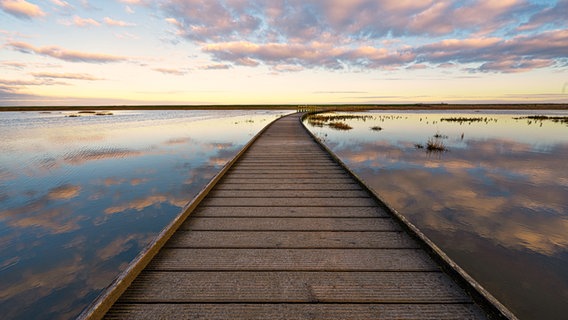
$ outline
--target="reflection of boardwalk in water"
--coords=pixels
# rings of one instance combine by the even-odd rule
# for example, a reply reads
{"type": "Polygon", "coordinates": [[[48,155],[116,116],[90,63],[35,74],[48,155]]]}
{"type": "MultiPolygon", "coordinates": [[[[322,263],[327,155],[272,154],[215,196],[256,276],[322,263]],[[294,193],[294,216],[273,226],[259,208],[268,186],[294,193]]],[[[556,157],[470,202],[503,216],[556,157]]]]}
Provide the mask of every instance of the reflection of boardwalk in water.
{"type": "MultiPolygon", "coordinates": [[[[429,247],[408,233],[406,228],[341,166],[315,142],[301,125],[297,114],[277,121],[258,138],[223,177],[122,295],[105,316],[110,319],[118,318],[255,319],[387,319],[393,318],[466,319],[486,318],[487,313],[500,311],[446,266],[438,256],[429,256],[429,247]]],[[[121,292],[111,290],[97,311],[103,313],[121,292]]]]}

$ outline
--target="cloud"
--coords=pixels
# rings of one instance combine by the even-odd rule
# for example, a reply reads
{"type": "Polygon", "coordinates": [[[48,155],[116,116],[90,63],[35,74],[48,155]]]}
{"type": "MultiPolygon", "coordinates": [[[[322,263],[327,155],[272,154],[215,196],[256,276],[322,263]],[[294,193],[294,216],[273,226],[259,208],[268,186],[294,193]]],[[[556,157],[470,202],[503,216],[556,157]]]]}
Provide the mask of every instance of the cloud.
{"type": "Polygon", "coordinates": [[[533,15],[531,17],[527,22],[520,25],[517,29],[517,31],[524,31],[537,29],[546,26],[550,26],[557,27],[566,26],[566,12],[568,12],[568,1],[564,0],[560,0],[553,6],[544,8],[533,15]]]}
{"type": "Polygon", "coordinates": [[[99,80],[103,80],[103,79],[92,76],[93,75],[78,73],[53,73],[43,72],[39,72],[37,73],[32,73],[33,76],[37,78],[58,79],[84,80],[93,81],[99,80]]]}
{"type": "Polygon", "coordinates": [[[103,20],[105,24],[110,25],[108,26],[126,27],[134,26],[137,24],[132,23],[124,22],[126,21],[115,20],[108,17],[105,17],[103,20]]]}
{"type": "Polygon", "coordinates": [[[81,188],[80,186],[70,185],[71,184],[67,184],[55,188],[49,191],[48,196],[47,194],[48,199],[55,200],[68,200],[74,198],[80,194],[81,188]]]}
{"type": "Polygon", "coordinates": [[[15,80],[7,79],[0,79],[0,85],[11,86],[29,86],[42,85],[46,85],[50,83],[49,81],[41,80],[33,79],[35,80],[27,80],[19,79],[15,80]]]}
{"type": "Polygon", "coordinates": [[[27,64],[22,62],[12,61],[4,61],[0,62],[3,66],[5,66],[17,69],[22,69],[27,66],[27,64]]]}
{"type": "Polygon", "coordinates": [[[23,42],[10,42],[6,45],[17,51],[24,53],[32,53],[47,56],[65,61],[72,62],[102,63],[106,63],[126,61],[129,59],[125,57],[104,54],[73,51],[56,46],[36,47],[30,44],[23,42]]]}
{"type": "Polygon", "coordinates": [[[92,161],[96,161],[108,159],[112,159],[132,157],[136,157],[142,155],[142,152],[125,149],[108,148],[108,149],[85,150],[79,153],[75,153],[67,155],[64,159],[67,163],[74,165],[80,165],[87,162],[92,161]]]}
{"type": "Polygon", "coordinates": [[[52,3],[57,6],[61,8],[70,8],[71,6],[68,2],[60,0],[51,0],[52,3]]]}
{"type": "Polygon", "coordinates": [[[116,206],[110,207],[104,210],[104,214],[114,214],[123,212],[128,210],[132,210],[141,211],[148,207],[158,205],[161,203],[168,202],[168,197],[161,195],[150,195],[145,198],[137,199],[125,204],[116,206]]]}
{"type": "Polygon", "coordinates": [[[144,5],[148,3],[148,1],[146,0],[119,0],[119,2],[131,5],[144,5]]]}
{"type": "Polygon", "coordinates": [[[412,62],[415,58],[414,54],[410,51],[391,52],[383,48],[378,49],[370,46],[366,46],[353,49],[348,47],[335,47],[331,44],[327,43],[314,42],[306,44],[293,44],[275,43],[259,44],[248,42],[229,42],[204,45],[203,51],[209,53],[216,59],[223,61],[230,61],[238,65],[247,65],[251,62],[259,63],[261,61],[269,65],[303,66],[311,68],[320,67],[331,69],[343,69],[346,64],[362,67],[381,68],[386,66],[397,65],[412,62]]]}
{"type": "Polygon", "coordinates": [[[560,26],[567,26],[561,14],[568,2],[564,1],[553,6],[530,3],[524,0],[508,0],[504,1],[478,0],[459,2],[444,0],[439,1],[357,0],[352,1],[332,0],[303,1],[299,0],[280,0],[272,1],[168,0],[159,5],[166,17],[165,21],[177,29],[176,35],[198,45],[217,62],[252,67],[267,65],[276,71],[292,71],[316,68],[331,70],[353,69],[357,70],[411,68],[446,67],[472,63],[469,71],[482,72],[521,72],[550,67],[566,60],[564,30],[560,29],[520,35],[510,39],[510,31],[528,22],[560,26]],[[559,14],[553,14],[551,9],[558,9],[559,14]]]}
{"type": "Polygon", "coordinates": [[[489,38],[451,39],[425,45],[414,50],[417,54],[418,60],[433,63],[480,63],[479,67],[473,70],[481,71],[506,72],[520,72],[553,66],[560,61],[566,61],[566,43],[568,43],[568,30],[552,30],[529,36],[522,35],[509,39],[505,39],[493,37],[489,38]]]}
{"type": "Polygon", "coordinates": [[[205,70],[223,70],[230,69],[231,67],[231,65],[225,64],[209,64],[211,65],[207,65],[200,67],[200,69],[205,70]]]}
{"type": "Polygon", "coordinates": [[[152,70],[165,74],[176,75],[181,76],[186,74],[186,72],[180,69],[164,68],[155,68],[152,70]]]}
{"type": "Polygon", "coordinates": [[[99,26],[100,26],[100,23],[95,20],[91,18],[82,18],[78,16],[74,16],[72,21],[63,23],[67,25],[72,25],[80,27],[99,26]]]}
{"type": "Polygon", "coordinates": [[[46,15],[44,11],[38,6],[34,4],[28,2],[24,0],[0,0],[0,8],[6,12],[18,18],[25,19],[29,19],[38,17],[42,17],[46,15]]]}

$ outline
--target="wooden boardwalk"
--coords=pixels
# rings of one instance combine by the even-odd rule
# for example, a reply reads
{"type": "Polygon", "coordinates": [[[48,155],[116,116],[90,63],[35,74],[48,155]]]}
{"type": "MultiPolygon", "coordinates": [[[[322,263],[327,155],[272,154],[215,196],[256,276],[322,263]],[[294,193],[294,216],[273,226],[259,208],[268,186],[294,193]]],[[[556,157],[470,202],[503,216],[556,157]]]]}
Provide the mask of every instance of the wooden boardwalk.
{"type": "Polygon", "coordinates": [[[299,122],[299,114],[279,119],[265,131],[227,172],[106,314],[107,319],[135,318],[140,319],[450,319],[484,319],[488,317],[487,308],[476,303],[469,294],[433,260],[420,241],[410,236],[396,219],[355,179],[312,139],[299,122]]]}

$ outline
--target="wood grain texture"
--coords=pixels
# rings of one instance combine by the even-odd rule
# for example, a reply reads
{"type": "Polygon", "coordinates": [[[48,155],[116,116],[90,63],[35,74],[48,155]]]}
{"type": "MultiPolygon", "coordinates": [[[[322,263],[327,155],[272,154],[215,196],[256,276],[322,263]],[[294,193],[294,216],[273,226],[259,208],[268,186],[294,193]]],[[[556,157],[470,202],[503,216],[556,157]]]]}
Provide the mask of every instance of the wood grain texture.
{"type": "Polygon", "coordinates": [[[167,248],[329,248],[341,249],[352,248],[385,249],[419,248],[419,245],[406,234],[402,232],[332,232],[310,231],[306,232],[290,231],[281,232],[267,231],[183,231],[179,230],[166,245],[167,248]]]}
{"type": "Polygon", "coordinates": [[[105,318],[109,320],[132,319],[150,320],[161,319],[173,319],[188,320],[198,319],[223,320],[227,319],[242,320],[264,320],[268,319],[277,320],[312,319],[341,320],[374,320],[378,319],[387,320],[464,320],[485,319],[485,317],[475,305],[467,304],[310,304],[186,304],[141,304],[129,303],[127,304],[117,304],[105,318]]]}

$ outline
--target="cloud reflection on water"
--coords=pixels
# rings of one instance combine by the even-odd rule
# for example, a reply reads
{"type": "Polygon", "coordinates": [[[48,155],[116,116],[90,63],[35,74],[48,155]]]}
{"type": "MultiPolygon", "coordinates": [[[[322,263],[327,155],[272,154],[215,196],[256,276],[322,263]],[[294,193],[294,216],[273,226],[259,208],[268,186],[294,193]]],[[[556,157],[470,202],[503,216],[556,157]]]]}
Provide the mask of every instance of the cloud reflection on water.
{"type": "Polygon", "coordinates": [[[20,126],[16,133],[8,126],[0,126],[0,134],[4,134],[2,150],[14,150],[9,154],[0,155],[0,190],[6,190],[6,195],[0,193],[0,278],[0,308],[8,318],[20,319],[37,318],[62,319],[73,318],[99,294],[153,238],[201,189],[238,150],[261,128],[281,112],[214,112],[155,111],[129,114],[103,119],[91,117],[85,119],[53,118],[45,128],[37,129],[43,124],[26,113],[23,122],[30,118],[32,123],[20,126]],[[243,118],[257,120],[253,123],[235,121],[243,118]]]}
{"type": "Polygon", "coordinates": [[[328,146],[391,205],[406,216],[463,267],[522,318],[544,318],[557,319],[568,312],[565,302],[568,297],[568,165],[568,143],[565,126],[545,124],[530,127],[523,121],[514,121],[507,115],[490,115],[499,121],[458,126],[454,124],[436,122],[442,116],[434,113],[414,115],[409,111],[404,118],[376,116],[375,122],[385,129],[379,133],[368,133],[368,127],[374,125],[373,121],[365,123],[350,121],[353,131],[339,134],[320,128],[311,128],[318,136],[323,137],[328,146]],[[451,151],[439,154],[430,154],[413,146],[437,132],[449,135],[444,141],[451,151]],[[463,131],[465,139],[459,139],[463,131]]]}

